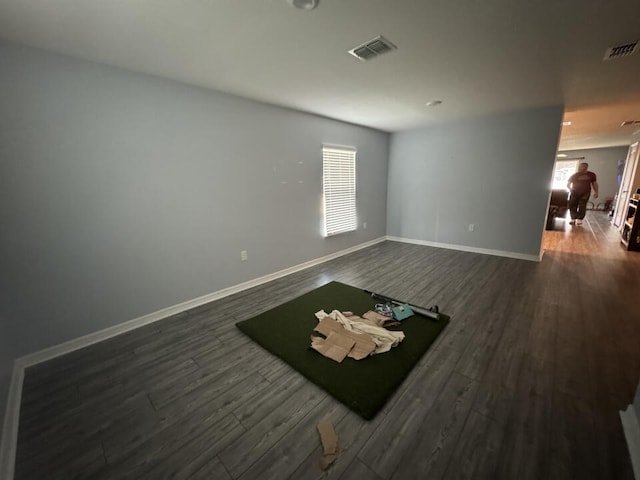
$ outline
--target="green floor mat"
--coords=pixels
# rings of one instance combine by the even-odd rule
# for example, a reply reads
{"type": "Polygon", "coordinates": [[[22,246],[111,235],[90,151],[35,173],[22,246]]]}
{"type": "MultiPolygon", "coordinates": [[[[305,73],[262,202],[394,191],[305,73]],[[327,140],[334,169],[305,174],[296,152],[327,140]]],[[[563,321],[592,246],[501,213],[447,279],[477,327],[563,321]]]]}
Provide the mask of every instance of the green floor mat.
{"type": "Polygon", "coordinates": [[[410,372],[414,366],[449,322],[449,317],[443,314],[438,322],[416,315],[402,321],[402,325],[391,329],[404,331],[405,339],[389,352],[371,356],[359,361],[347,358],[341,363],[334,362],[310,348],[310,337],[318,321],[313,313],[323,309],[329,314],[332,310],[351,311],[360,316],[373,308],[377,301],[361,289],[336,282],[331,282],[255,317],[236,323],[238,328],[268,351],[279,357],[341,402],[366,419],[372,419],[410,372]]]}

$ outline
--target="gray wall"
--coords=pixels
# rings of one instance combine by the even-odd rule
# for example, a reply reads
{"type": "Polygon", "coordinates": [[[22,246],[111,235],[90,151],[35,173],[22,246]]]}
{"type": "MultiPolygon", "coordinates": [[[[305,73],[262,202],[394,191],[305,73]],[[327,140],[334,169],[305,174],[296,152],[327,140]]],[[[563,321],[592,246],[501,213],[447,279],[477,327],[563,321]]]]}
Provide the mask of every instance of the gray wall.
{"type": "MultiPolygon", "coordinates": [[[[584,160],[579,160],[589,163],[589,170],[596,174],[599,188],[599,199],[594,199],[592,195],[591,201],[596,205],[604,201],[608,197],[613,197],[618,193],[617,174],[617,164],[618,160],[625,160],[627,155],[629,146],[610,147],[606,148],[562,151],[561,153],[567,154],[567,159],[579,157],[584,157],[584,160]]],[[[566,160],[562,158],[558,160],[566,160]]]]}
{"type": "Polygon", "coordinates": [[[539,255],[562,114],[562,107],[550,107],[466,120],[458,123],[397,133],[392,135],[389,170],[387,231],[389,235],[415,240],[507,252],[523,255],[539,255]],[[467,227],[473,223],[476,229],[471,233],[467,227]]]}
{"type": "Polygon", "coordinates": [[[0,226],[1,299],[0,304],[0,403],[5,401],[12,362],[17,357],[228,287],[354,246],[385,235],[389,134],[164,80],[0,42],[0,226]],[[326,239],[321,236],[322,142],[355,146],[358,150],[358,202],[360,226],[366,220],[369,229],[326,239]],[[248,262],[240,262],[240,250],[248,250],[248,262]]]}

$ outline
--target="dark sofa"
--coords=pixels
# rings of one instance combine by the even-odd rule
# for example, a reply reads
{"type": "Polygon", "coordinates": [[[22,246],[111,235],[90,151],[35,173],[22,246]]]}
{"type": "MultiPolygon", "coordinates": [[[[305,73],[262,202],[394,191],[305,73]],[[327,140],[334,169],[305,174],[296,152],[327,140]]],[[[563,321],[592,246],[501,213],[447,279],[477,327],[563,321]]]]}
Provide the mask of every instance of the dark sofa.
{"type": "Polygon", "coordinates": [[[555,223],[555,219],[558,217],[565,218],[568,207],[568,200],[569,192],[564,189],[554,189],[552,191],[548,209],[548,214],[546,224],[546,230],[553,230],[555,223]]]}

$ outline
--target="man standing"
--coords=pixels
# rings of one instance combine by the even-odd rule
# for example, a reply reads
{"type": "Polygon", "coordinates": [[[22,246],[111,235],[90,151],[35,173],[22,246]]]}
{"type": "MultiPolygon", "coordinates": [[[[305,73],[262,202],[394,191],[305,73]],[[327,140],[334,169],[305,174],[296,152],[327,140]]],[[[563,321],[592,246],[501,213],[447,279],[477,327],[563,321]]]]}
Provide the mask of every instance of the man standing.
{"type": "Polygon", "coordinates": [[[592,172],[588,171],[588,163],[582,162],[579,166],[578,171],[569,178],[567,185],[570,191],[569,206],[571,219],[570,224],[578,226],[581,226],[586,212],[586,206],[591,193],[591,187],[594,191],[594,198],[598,198],[598,185],[596,179],[596,175],[592,172]]]}

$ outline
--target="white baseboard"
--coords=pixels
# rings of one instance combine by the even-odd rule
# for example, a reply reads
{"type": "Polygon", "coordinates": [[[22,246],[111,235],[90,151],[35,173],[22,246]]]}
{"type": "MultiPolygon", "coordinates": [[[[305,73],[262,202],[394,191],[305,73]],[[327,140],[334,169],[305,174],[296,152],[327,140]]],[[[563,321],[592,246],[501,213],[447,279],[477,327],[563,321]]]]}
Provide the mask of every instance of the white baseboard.
{"type": "Polygon", "coordinates": [[[276,272],[190,300],[119,324],[24,356],[15,360],[12,378],[9,391],[0,446],[0,480],[13,480],[22,388],[25,368],[54,358],[102,341],[143,326],[222,298],[277,279],[385,241],[385,236],[371,241],[361,244],[276,272]]]}
{"type": "Polygon", "coordinates": [[[384,241],[384,236],[377,239],[316,259],[276,272],[239,284],[190,300],[157,311],[69,341],[36,352],[19,358],[18,360],[27,367],[52,359],[56,357],[113,337],[140,327],[225,297],[297,272],[384,241]]]}
{"type": "Polygon", "coordinates": [[[640,480],[640,420],[636,415],[633,405],[629,405],[626,410],[620,411],[620,415],[633,469],[635,478],[640,480]]]}
{"type": "Polygon", "coordinates": [[[514,252],[503,251],[460,245],[435,242],[413,239],[391,236],[386,236],[387,240],[426,246],[476,253],[490,255],[512,258],[531,261],[540,262],[542,258],[542,252],[539,255],[525,254],[514,252]]]}

